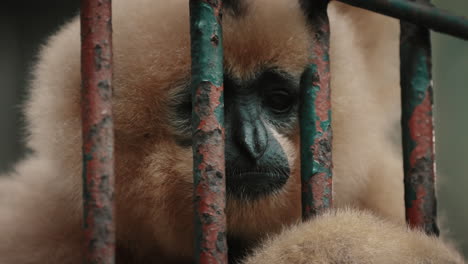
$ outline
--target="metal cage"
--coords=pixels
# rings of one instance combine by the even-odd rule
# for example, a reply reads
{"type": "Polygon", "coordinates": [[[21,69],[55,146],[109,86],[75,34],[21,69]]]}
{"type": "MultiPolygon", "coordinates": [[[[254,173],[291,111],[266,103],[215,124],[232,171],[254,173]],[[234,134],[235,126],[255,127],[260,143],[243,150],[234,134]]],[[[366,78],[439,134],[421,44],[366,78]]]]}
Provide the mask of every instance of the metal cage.
{"type": "MultiPolygon", "coordinates": [[[[430,29],[468,40],[468,20],[435,8],[426,0],[337,0],[351,5],[401,19],[401,40],[400,44],[402,107],[402,123],[406,219],[410,226],[423,228],[428,234],[438,235],[436,212],[434,154],[433,99],[431,72],[431,62],[430,29]]],[[[192,100],[193,160],[196,263],[227,263],[226,224],[225,208],[224,137],[223,61],[221,11],[222,1],[190,0],[190,12],[192,64],[192,100]]],[[[114,162],[113,153],[113,127],[111,103],[112,91],[112,47],[111,0],[81,0],[83,150],[84,248],[86,263],[115,263],[115,229],[113,219],[114,162]]],[[[330,29],[327,14],[328,0],[299,0],[310,24],[314,25],[314,45],[310,46],[311,59],[301,78],[302,101],[300,111],[302,200],[303,220],[308,218],[332,206],[332,139],[330,89],[329,45],[330,29]]]]}

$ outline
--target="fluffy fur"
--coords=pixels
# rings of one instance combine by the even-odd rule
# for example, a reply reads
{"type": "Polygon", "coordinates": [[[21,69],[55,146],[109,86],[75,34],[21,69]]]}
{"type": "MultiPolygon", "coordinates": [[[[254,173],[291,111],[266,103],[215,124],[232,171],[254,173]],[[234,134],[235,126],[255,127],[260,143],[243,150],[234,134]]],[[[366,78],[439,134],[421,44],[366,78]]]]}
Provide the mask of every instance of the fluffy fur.
{"type": "Polygon", "coordinates": [[[345,209],[327,213],[320,217],[307,223],[290,227],[273,239],[268,240],[251,256],[242,264],[264,264],[313,263],[322,264],[331,263],[362,264],[369,263],[390,264],[413,263],[411,264],[463,263],[462,259],[451,249],[446,246],[439,240],[433,237],[429,237],[421,232],[407,230],[398,225],[386,222],[368,213],[345,209]]]}
{"type": "MultiPolygon", "coordinates": [[[[352,207],[356,209],[330,213],[304,224],[299,224],[281,233],[282,228],[299,222],[300,212],[298,137],[288,139],[277,136],[282,147],[287,151],[292,174],[284,189],[271,196],[253,202],[229,200],[227,210],[229,234],[247,241],[259,241],[267,235],[275,237],[256,250],[256,255],[245,263],[463,263],[458,254],[437,240],[404,228],[404,215],[401,154],[394,135],[398,135],[399,97],[398,21],[333,3],[329,9],[332,30],[331,43],[334,142],[333,149],[335,167],[334,196],[336,208],[352,207]],[[357,209],[369,209],[385,221],[357,209]]],[[[189,263],[193,253],[191,149],[177,146],[172,136],[175,132],[169,124],[168,102],[186,82],[190,73],[188,0],[114,0],[115,91],[114,104],[116,142],[116,206],[118,263],[189,263]]],[[[18,165],[15,172],[0,180],[0,264],[59,263],[81,263],[81,238],[82,204],[81,192],[80,57],[79,22],[75,19],[63,27],[42,49],[28,100],[25,107],[29,131],[28,146],[36,152],[18,165]]],[[[225,15],[224,22],[225,69],[239,79],[248,78],[264,66],[278,66],[298,78],[307,62],[310,39],[304,17],[294,0],[255,0],[242,7],[242,15],[225,15]]]]}

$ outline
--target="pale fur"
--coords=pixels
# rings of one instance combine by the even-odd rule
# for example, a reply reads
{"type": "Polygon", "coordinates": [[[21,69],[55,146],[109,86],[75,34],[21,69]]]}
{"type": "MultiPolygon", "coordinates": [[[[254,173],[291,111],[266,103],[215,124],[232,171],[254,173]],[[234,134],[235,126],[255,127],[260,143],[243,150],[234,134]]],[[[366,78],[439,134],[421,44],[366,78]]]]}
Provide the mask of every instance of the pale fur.
{"type": "MultiPolygon", "coordinates": [[[[264,253],[259,252],[257,258],[280,255],[278,248],[294,247],[300,241],[315,241],[318,252],[307,252],[308,245],[301,246],[297,256],[289,254],[292,263],[302,263],[306,256],[320,256],[340,249],[340,245],[334,248],[334,237],[339,236],[348,241],[363,241],[362,247],[375,246],[365,257],[362,252],[347,256],[357,262],[366,258],[383,260],[401,252],[401,258],[427,259],[426,252],[431,251],[433,256],[456,262],[459,257],[436,240],[405,230],[404,219],[401,152],[392,139],[399,132],[397,127],[399,115],[398,21],[333,3],[329,9],[332,30],[331,43],[333,114],[334,203],[337,208],[348,207],[367,209],[395,224],[387,223],[367,214],[349,211],[326,215],[306,224],[298,225],[262,247],[264,253]],[[366,234],[377,243],[365,242],[366,234]],[[319,231],[323,239],[314,234],[319,231]]],[[[177,146],[171,136],[175,131],[168,125],[168,100],[190,76],[190,62],[188,0],[114,0],[115,91],[114,102],[116,145],[116,208],[118,263],[189,262],[193,255],[191,150],[177,146]]],[[[81,263],[81,234],[82,210],[81,187],[80,68],[79,23],[74,19],[53,36],[41,51],[25,110],[29,129],[28,146],[36,152],[18,165],[15,172],[0,180],[0,264],[59,263],[81,263]]],[[[241,19],[224,16],[225,67],[238,78],[249,78],[265,66],[279,66],[298,78],[308,60],[310,41],[309,30],[296,1],[284,0],[250,0],[249,12],[241,19]]],[[[284,227],[298,222],[300,217],[300,196],[297,135],[292,141],[277,135],[281,145],[288,153],[292,174],[285,188],[271,196],[255,202],[229,201],[227,208],[228,232],[252,241],[280,232],[284,227]]],[[[309,259],[310,263],[329,263],[322,259],[309,259]]]]}
{"type": "Polygon", "coordinates": [[[421,232],[405,229],[398,225],[383,220],[367,212],[346,209],[328,212],[318,218],[300,225],[289,227],[273,239],[268,239],[260,248],[256,249],[253,255],[243,262],[243,264],[287,264],[291,263],[300,264],[312,263],[321,264],[335,263],[342,264],[369,264],[373,263],[384,264],[437,264],[442,263],[446,264],[463,263],[462,258],[457,256],[455,251],[436,238],[428,236],[421,232]]]}

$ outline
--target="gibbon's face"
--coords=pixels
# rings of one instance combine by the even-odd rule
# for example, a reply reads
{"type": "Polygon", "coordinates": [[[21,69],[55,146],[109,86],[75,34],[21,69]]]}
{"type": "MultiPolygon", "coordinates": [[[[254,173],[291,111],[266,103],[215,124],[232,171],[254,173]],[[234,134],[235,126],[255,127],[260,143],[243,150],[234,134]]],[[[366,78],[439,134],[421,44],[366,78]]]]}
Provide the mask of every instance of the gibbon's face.
{"type": "MultiPolygon", "coordinates": [[[[151,225],[155,230],[140,232],[166,238],[165,246],[181,249],[181,236],[190,248],[193,213],[192,158],[191,138],[190,41],[188,0],[168,1],[138,0],[134,5],[121,1],[114,1],[114,58],[115,64],[113,105],[116,142],[116,189],[117,221],[120,226],[132,226],[132,231],[126,229],[118,233],[130,237],[138,230],[151,225]],[[178,219],[176,227],[173,219],[178,219]]],[[[299,79],[308,61],[311,42],[305,19],[296,1],[280,0],[257,0],[249,2],[240,15],[225,9],[223,24],[226,149],[226,174],[228,198],[227,211],[228,231],[236,236],[258,238],[258,234],[281,230],[282,226],[300,218],[300,189],[298,155],[299,127],[298,123],[299,79]]]]}
{"type": "MultiPolygon", "coordinates": [[[[287,154],[277,139],[280,135],[286,140],[291,140],[296,133],[299,97],[299,90],[298,83],[294,76],[275,68],[276,64],[261,69],[248,79],[242,79],[232,76],[229,72],[225,72],[224,84],[225,104],[225,128],[226,142],[225,153],[227,190],[228,198],[253,200],[261,197],[270,195],[284,187],[291,173],[287,154]]],[[[189,87],[184,87],[179,94],[175,96],[171,111],[175,113],[170,120],[175,129],[174,140],[179,147],[190,148],[192,144],[191,137],[191,92],[189,87]]]]}

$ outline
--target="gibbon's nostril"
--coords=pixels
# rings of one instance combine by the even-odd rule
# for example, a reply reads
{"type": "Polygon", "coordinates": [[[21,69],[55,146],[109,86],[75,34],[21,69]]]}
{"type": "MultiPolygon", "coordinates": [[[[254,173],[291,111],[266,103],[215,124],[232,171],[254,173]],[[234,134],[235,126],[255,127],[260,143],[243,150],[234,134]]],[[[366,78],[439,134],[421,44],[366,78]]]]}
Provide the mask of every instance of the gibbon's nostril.
{"type": "Polygon", "coordinates": [[[268,143],[268,137],[266,129],[262,121],[260,120],[254,120],[256,121],[249,122],[242,124],[241,131],[242,136],[240,138],[242,142],[241,143],[245,149],[248,153],[250,157],[256,161],[260,159],[264,154],[266,150],[268,143]]]}

